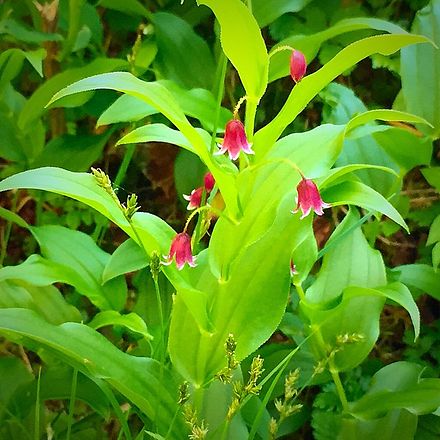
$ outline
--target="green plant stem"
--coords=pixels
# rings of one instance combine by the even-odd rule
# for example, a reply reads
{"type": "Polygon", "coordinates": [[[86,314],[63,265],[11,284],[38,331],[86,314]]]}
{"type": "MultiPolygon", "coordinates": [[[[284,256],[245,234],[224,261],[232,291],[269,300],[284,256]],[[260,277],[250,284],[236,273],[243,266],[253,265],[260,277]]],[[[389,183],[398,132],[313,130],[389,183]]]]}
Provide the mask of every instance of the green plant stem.
{"type": "Polygon", "coordinates": [[[335,368],[333,359],[329,359],[329,370],[336,387],[337,392],[343,408],[343,411],[346,412],[348,411],[348,403],[344,388],[340,379],[339,373],[335,368]]]}
{"type": "MultiPolygon", "coordinates": [[[[0,255],[0,267],[2,267],[6,256],[8,244],[11,235],[12,227],[12,221],[8,221],[6,225],[5,232],[3,237],[0,255]]],[[[12,200],[11,212],[16,213],[16,211],[18,200],[18,190],[17,192],[16,190],[12,200]]]]}
{"type": "Polygon", "coordinates": [[[169,437],[171,433],[174,426],[174,425],[179,413],[180,410],[181,412],[181,408],[182,407],[178,406],[174,414],[170,424],[167,432],[165,436],[165,440],[167,440],[169,437]]]}
{"type": "Polygon", "coordinates": [[[39,367],[37,382],[36,402],[35,407],[35,413],[34,434],[34,440],[39,440],[40,436],[40,396],[41,374],[41,367],[39,367]]]}
{"type": "Polygon", "coordinates": [[[250,144],[253,140],[253,136],[255,125],[255,119],[258,101],[255,97],[249,97],[248,95],[246,102],[245,125],[245,129],[247,138],[250,144]]]}
{"type": "Polygon", "coordinates": [[[252,15],[252,0],[247,0],[247,5],[250,12],[252,15]]]}
{"type": "Polygon", "coordinates": [[[159,357],[161,365],[163,365],[164,361],[164,323],[163,308],[161,296],[160,288],[157,277],[153,275],[153,278],[155,289],[157,304],[160,323],[161,334],[160,341],[160,353],[159,357]]]}
{"type": "Polygon", "coordinates": [[[229,432],[230,420],[228,419],[226,419],[224,423],[222,432],[221,436],[221,440],[225,440],[227,438],[228,430],[229,432]]]}
{"type": "Polygon", "coordinates": [[[216,103],[216,111],[213,123],[213,130],[212,134],[210,150],[211,154],[215,151],[216,137],[219,119],[220,115],[221,105],[223,99],[225,87],[225,80],[228,60],[223,51],[222,50],[220,57],[219,63],[221,67],[217,72],[216,83],[217,96],[216,103]]]}
{"type": "Polygon", "coordinates": [[[74,368],[73,371],[71,388],[71,392],[69,406],[69,411],[67,423],[67,429],[66,440],[70,440],[72,424],[74,413],[75,402],[76,398],[77,384],[78,372],[77,368],[74,368]]]}
{"type": "Polygon", "coordinates": [[[295,284],[295,287],[297,291],[301,301],[305,301],[306,300],[305,295],[305,293],[303,289],[301,284],[295,284]]]}

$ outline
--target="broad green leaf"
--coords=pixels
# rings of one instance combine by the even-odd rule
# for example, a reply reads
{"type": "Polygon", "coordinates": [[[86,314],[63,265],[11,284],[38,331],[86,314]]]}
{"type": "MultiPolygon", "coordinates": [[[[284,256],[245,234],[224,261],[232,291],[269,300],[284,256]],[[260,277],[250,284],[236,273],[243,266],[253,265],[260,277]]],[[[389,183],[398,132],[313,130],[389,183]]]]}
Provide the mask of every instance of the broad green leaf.
{"type": "Polygon", "coordinates": [[[55,138],[48,142],[44,149],[35,159],[32,163],[32,168],[48,166],[63,168],[72,171],[85,171],[89,169],[91,165],[99,159],[105,146],[113,131],[108,129],[104,134],[91,136],[92,135],[63,135],[55,138]]]}
{"type": "Polygon", "coordinates": [[[438,267],[440,264],[440,242],[439,242],[435,244],[432,250],[432,264],[435,271],[437,271],[438,267]]]}
{"type": "Polygon", "coordinates": [[[36,119],[40,118],[45,111],[45,107],[48,103],[51,97],[59,90],[72,82],[88,76],[100,73],[107,72],[126,67],[128,64],[125,60],[117,59],[97,58],[86,66],[66,70],[54,76],[43,83],[32,95],[26,103],[21,112],[18,120],[18,124],[21,129],[29,130],[33,129],[33,124],[36,119]]]}
{"type": "Polygon", "coordinates": [[[406,286],[400,283],[392,283],[384,287],[377,288],[377,290],[381,292],[388,298],[394,301],[406,309],[410,316],[414,329],[414,341],[417,339],[420,333],[420,315],[419,310],[415,302],[411,293],[406,286]]]}
{"type": "Polygon", "coordinates": [[[198,131],[189,123],[180,107],[170,92],[163,86],[156,82],[146,82],[141,80],[126,72],[115,72],[105,74],[97,75],[81,80],[63,89],[54,95],[49,104],[63,97],[73,94],[86,91],[101,89],[109,89],[119,91],[141,99],[148,104],[155,108],[165,116],[176,126],[192,145],[196,153],[207,166],[214,176],[226,203],[233,214],[237,214],[238,210],[236,195],[235,178],[230,174],[220,172],[218,162],[214,160],[209,150],[209,146],[200,135],[198,131]]]}
{"type": "Polygon", "coordinates": [[[250,98],[258,101],[262,96],[266,90],[268,77],[268,65],[269,61],[265,44],[258,25],[255,19],[251,14],[248,8],[239,0],[224,0],[220,2],[215,0],[199,0],[198,4],[207,6],[212,9],[221,27],[221,43],[225,54],[236,69],[247,94],[250,98]]]}
{"type": "Polygon", "coordinates": [[[337,338],[346,335],[359,335],[363,338],[356,342],[343,344],[333,357],[333,367],[338,371],[347,371],[352,369],[363,362],[373,348],[380,334],[379,319],[385,300],[384,296],[373,289],[362,287],[348,287],[343,291],[341,303],[329,310],[320,310],[305,302],[301,302],[301,308],[310,321],[310,328],[313,335],[307,345],[311,345],[317,360],[327,359],[329,355],[328,350],[338,347],[337,338]]]}
{"type": "MultiPolygon", "coordinates": [[[[213,123],[217,109],[217,105],[212,93],[204,89],[199,89],[185,90],[178,87],[170,81],[163,81],[160,83],[168,88],[176,99],[185,114],[191,117],[198,119],[207,130],[213,131],[213,123]]],[[[116,100],[100,117],[97,122],[97,126],[120,122],[137,121],[147,116],[157,113],[157,110],[139,99],[129,95],[123,95],[116,100]]],[[[224,128],[228,120],[232,119],[232,113],[221,106],[217,132],[224,132],[224,128]]]]}
{"type": "Polygon", "coordinates": [[[99,0],[98,4],[106,8],[113,9],[127,14],[134,15],[142,16],[147,18],[151,18],[151,14],[148,10],[140,1],[136,0],[99,0]]]}
{"type": "Polygon", "coordinates": [[[379,438],[382,440],[415,440],[415,433],[417,429],[418,421],[418,417],[404,409],[395,409],[388,412],[385,416],[368,420],[358,419],[351,417],[347,417],[342,419],[341,429],[338,435],[338,440],[369,440],[373,438],[379,438]]]}
{"type": "Polygon", "coordinates": [[[298,12],[304,8],[312,0],[252,0],[252,12],[261,28],[266,26],[282,15],[289,12],[298,12]]]}
{"type": "Polygon", "coordinates": [[[408,231],[408,227],[398,211],[380,194],[361,182],[351,181],[346,181],[326,189],[322,193],[323,200],[335,206],[345,204],[356,205],[369,210],[380,212],[388,217],[408,231]]]}
{"type": "Polygon", "coordinates": [[[406,45],[425,42],[429,42],[428,38],[421,36],[403,34],[399,35],[384,35],[369,37],[353,43],[339,52],[336,56],[316,72],[303,78],[299,83],[295,85],[286,102],[276,117],[268,124],[256,133],[254,140],[254,145],[256,153],[264,154],[269,150],[284,130],[306,106],[323,88],[348,68],[365,58],[375,53],[380,53],[384,55],[390,55],[406,45]]]}
{"type": "Polygon", "coordinates": [[[139,99],[130,95],[122,95],[101,114],[97,122],[97,127],[120,122],[129,122],[138,121],[148,116],[158,113],[156,109],[150,105],[139,99]]]}
{"type": "MultiPolygon", "coordinates": [[[[67,323],[57,326],[51,325],[30,310],[18,309],[2,309],[0,313],[0,331],[4,334],[17,340],[25,346],[38,344],[56,355],[70,365],[79,369],[82,373],[91,378],[103,379],[135,405],[149,418],[156,421],[159,433],[166,434],[177,408],[177,386],[168,369],[160,367],[159,363],[149,358],[132,356],[122,352],[110,343],[105,337],[83,324],[67,323]]],[[[185,432],[182,419],[178,417],[176,421],[170,438],[178,439],[181,433],[185,432]]]]}
{"type": "MultiPolygon", "coordinates": [[[[350,134],[357,131],[355,127],[361,126],[365,132],[367,128],[375,128],[379,126],[373,122],[377,113],[370,113],[361,100],[356,96],[352,90],[340,84],[333,83],[326,87],[320,95],[325,100],[326,104],[324,108],[324,121],[337,124],[347,124],[347,128],[346,137],[342,151],[336,163],[339,166],[348,166],[352,164],[362,163],[386,166],[397,171],[399,169],[392,159],[383,149],[378,142],[373,139],[368,131],[366,136],[359,135],[355,138],[350,138],[350,134]]],[[[400,184],[399,179],[393,176],[371,169],[364,169],[354,173],[364,183],[388,197],[391,192],[396,190],[396,186],[400,184]]]]}
{"type": "Polygon", "coordinates": [[[424,264],[411,264],[407,265],[402,265],[396,268],[392,269],[392,272],[400,282],[409,286],[419,289],[437,299],[440,300],[440,272],[436,272],[431,266],[424,264]]]}
{"type": "Polygon", "coordinates": [[[23,228],[28,229],[30,225],[28,225],[24,219],[15,213],[6,209],[2,207],[0,207],[0,217],[1,217],[9,222],[14,223],[23,228]]]}
{"type": "MultiPolygon", "coordinates": [[[[199,260],[197,271],[193,274],[199,286],[209,293],[207,308],[213,329],[208,333],[201,332],[179,294],[176,296],[171,320],[169,343],[170,356],[178,371],[188,380],[199,385],[206,383],[225,365],[224,343],[229,334],[233,334],[237,342],[237,359],[245,358],[269,338],[280,321],[284,312],[290,283],[289,264],[292,252],[299,244],[310,226],[309,222],[299,221],[299,217],[292,217],[289,211],[290,197],[285,197],[279,208],[274,223],[260,239],[246,243],[241,236],[245,231],[238,230],[239,234],[230,237],[247,244],[245,252],[241,252],[232,266],[223,270],[221,278],[213,277],[205,260],[199,260]],[[267,292],[270,285],[270,296],[267,292]]],[[[233,234],[237,231],[233,229],[227,233],[233,234]]],[[[224,242],[228,241],[228,235],[223,238],[224,242]]],[[[209,252],[213,252],[210,246],[209,252]]]]}
{"type": "Polygon", "coordinates": [[[52,33],[41,32],[34,29],[31,29],[25,26],[21,23],[11,18],[7,18],[0,21],[0,34],[7,34],[13,36],[17,40],[22,41],[26,43],[38,44],[42,43],[46,41],[61,41],[63,40],[62,36],[58,34],[52,33]]]}
{"type": "Polygon", "coordinates": [[[132,239],[128,239],[117,248],[105,265],[102,276],[102,280],[104,283],[111,279],[123,274],[141,269],[147,266],[150,258],[140,246],[132,239]]]}
{"type": "MultiPolygon", "coordinates": [[[[440,73],[440,56],[438,48],[428,45],[419,45],[402,49],[400,74],[401,72],[403,98],[408,111],[416,114],[428,120],[434,127],[434,130],[421,126],[422,130],[428,133],[434,138],[438,138],[440,134],[440,110],[438,104],[440,97],[440,87],[438,81],[440,73]]],[[[432,0],[428,5],[417,13],[412,28],[412,32],[421,34],[431,39],[439,47],[440,41],[439,35],[440,29],[440,0],[432,0]]]]}
{"type": "Polygon", "coordinates": [[[359,400],[350,404],[350,415],[364,419],[369,419],[377,417],[393,409],[398,408],[405,409],[414,414],[429,414],[440,406],[440,379],[422,379],[414,374],[421,366],[411,364],[406,362],[399,362],[388,365],[377,372],[373,378],[373,388],[359,400]]]}
{"type": "Polygon", "coordinates": [[[211,89],[215,73],[215,67],[214,60],[207,42],[194,32],[190,25],[183,19],[175,15],[165,12],[158,12],[153,15],[153,23],[155,27],[155,35],[158,48],[158,53],[155,60],[155,65],[159,70],[163,77],[170,79],[187,88],[202,87],[202,88],[211,89]]]}
{"type": "Polygon", "coordinates": [[[373,288],[386,284],[385,266],[379,251],[371,248],[364,236],[360,227],[338,239],[345,229],[356,223],[359,217],[355,211],[351,210],[329,239],[328,245],[333,241],[337,241],[324,256],[322,265],[316,280],[306,292],[306,301],[315,304],[325,305],[335,301],[341,294],[344,289],[350,286],[359,286],[373,288]]]}
{"type": "MultiPolygon", "coordinates": [[[[67,303],[59,291],[53,286],[34,286],[30,283],[22,282],[16,282],[12,280],[4,280],[0,282],[1,297],[0,295],[0,308],[24,308],[32,310],[36,312],[49,322],[53,324],[60,324],[68,321],[79,322],[83,319],[78,309],[67,303]]],[[[0,269],[0,278],[3,278],[3,269],[0,269]]]]}
{"type": "Polygon", "coordinates": [[[435,187],[439,192],[440,190],[440,167],[437,167],[433,166],[435,167],[423,168],[422,173],[425,178],[431,186],[435,187]]]}
{"type": "MultiPolygon", "coordinates": [[[[304,53],[309,64],[311,63],[316,56],[322,44],[326,41],[342,34],[359,30],[369,29],[397,34],[406,34],[407,32],[400,27],[390,22],[376,18],[364,17],[356,17],[341,20],[329,28],[315,34],[309,35],[293,35],[279,42],[272,50],[273,51],[282,46],[289,46],[300,50],[304,53]]],[[[289,64],[290,52],[284,50],[273,54],[270,59],[269,78],[269,83],[279,78],[289,75],[289,64]]]]}
{"type": "Polygon", "coordinates": [[[103,271],[111,256],[97,246],[91,237],[81,232],[72,230],[59,226],[42,226],[40,227],[32,227],[31,231],[39,243],[42,255],[52,262],[69,267],[82,282],[80,286],[75,285],[80,293],[87,295],[93,294],[100,302],[99,307],[106,309],[121,310],[125,304],[127,292],[127,288],[125,281],[122,277],[115,278],[101,286],[101,282],[103,271]]]}
{"type": "Polygon", "coordinates": [[[121,314],[118,312],[111,310],[101,312],[94,316],[94,318],[87,325],[96,330],[103,327],[112,325],[116,325],[125,327],[130,330],[141,335],[147,339],[152,339],[152,337],[148,331],[147,325],[141,317],[135,313],[121,314]]]}
{"type": "Polygon", "coordinates": [[[440,241],[440,215],[436,217],[431,225],[429,232],[428,238],[426,244],[428,246],[440,241]]]}
{"type": "MultiPolygon", "coordinates": [[[[95,274],[87,274],[87,278],[83,279],[84,270],[77,271],[73,270],[70,266],[48,260],[37,255],[32,255],[21,264],[14,266],[7,266],[0,269],[0,281],[12,280],[18,282],[24,282],[30,285],[41,287],[46,287],[58,282],[62,282],[74,286],[79,293],[89,298],[89,300],[99,308],[106,310],[115,308],[120,309],[124,306],[125,296],[119,295],[120,298],[110,296],[109,292],[113,293],[111,288],[114,283],[110,282],[105,288],[100,285],[100,279],[95,278],[95,274]]],[[[121,280],[117,280],[116,285],[117,288],[116,293],[121,292],[121,280]]]]}

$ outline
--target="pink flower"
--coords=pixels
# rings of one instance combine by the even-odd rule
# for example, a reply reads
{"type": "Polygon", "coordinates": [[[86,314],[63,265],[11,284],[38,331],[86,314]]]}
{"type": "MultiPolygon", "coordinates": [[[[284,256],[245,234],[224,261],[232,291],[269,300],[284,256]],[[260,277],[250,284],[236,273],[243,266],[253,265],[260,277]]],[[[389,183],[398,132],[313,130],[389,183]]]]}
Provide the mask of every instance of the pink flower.
{"type": "Polygon", "coordinates": [[[215,183],[215,180],[211,172],[209,172],[205,174],[204,179],[204,187],[208,194],[211,192],[214,187],[215,183]]]}
{"type": "Polygon", "coordinates": [[[245,129],[242,123],[238,119],[233,119],[227,123],[225,130],[225,134],[223,144],[219,144],[220,150],[213,154],[217,155],[224,154],[227,150],[231,160],[236,160],[239,156],[241,150],[248,154],[255,154],[251,147],[253,145],[249,143],[246,137],[245,129]]]}
{"type": "Polygon", "coordinates": [[[192,210],[197,208],[200,207],[204,188],[200,187],[195,189],[189,194],[191,195],[183,195],[183,198],[188,201],[189,201],[187,208],[187,210],[192,210]]]}
{"type": "Polygon", "coordinates": [[[300,208],[302,212],[301,220],[309,214],[312,209],[318,215],[323,215],[323,209],[331,207],[331,205],[322,201],[318,188],[312,180],[302,177],[302,178],[297,187],[297,199],[296,197],[297,204],[296,208],[291,213],[296,213],[300,208]]]}
{"type": "Polygon", "coordinates": [[[195,258],[192,254],[191,243],[191,238],[185,231],[176,235],[172,241],[169,253],[169,255],[165,257],[166,261],[162,264],[169,265],[171,263],[174,257],[175,259],[178,270],[180,270],[184,267],[185,263],[192,267],[196,266],[195,262],[195,258]]]}
{"type": "Polygon", "coordinates": [[[298,50],[293,50],[290,60],[290,74],[295,83],[299,82],[304,76],[306,72],[307,66],[306,60],[304,54],[298,50]]]}
{"type": "Polygon", "coordinates": [[[293,261],[291,258],[290,265],[290,274],[292,278],[293,276],[298,274],[298,272],[296,266],[293,261]]]}

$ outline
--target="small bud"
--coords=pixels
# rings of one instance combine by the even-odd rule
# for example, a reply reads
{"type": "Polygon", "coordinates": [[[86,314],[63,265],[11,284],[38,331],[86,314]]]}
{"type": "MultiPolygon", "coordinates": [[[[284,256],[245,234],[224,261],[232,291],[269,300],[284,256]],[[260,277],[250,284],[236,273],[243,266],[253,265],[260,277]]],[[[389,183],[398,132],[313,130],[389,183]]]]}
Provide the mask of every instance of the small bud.
{"type": "Polygon", "coordinates": [[[189,395],[189,386],[188,382],[185,381],[180,385],[179,390],[178,404],[181,406],[185,404],[188,400],[190,396],[189,395]]]}
{"type": "Polygon", "coordinates": [[[290,74],[295,83],[299,82],[304,76],[306,72],[307,66],[306,60],[304,55],[301,51],[297,50],[293,50],[290,60],[290,74]]]}
{"type": "Polygon", "coordinates": [[[153,278],[153,279],[157,281],[159,274],[161,270],[161,260],[160,256],[158,252],[155,251],[151,254],[150,259],[150,271],[153,278]]]}
{"type": "Polygon", "coordinates": [[[209,172],[205,174],[204,179],[204,184],[205,190],[209,193],[211,192],[215,185],[215,181],[214,177],[211,172],[209,172]]]}
{"type": "Polygon", "coordinates": [[[200,207],[201,205],[202,198],[203,192],[203,187],[200,187],[195,189],[189,194],[191,195],[183,195],[183,198],[189,202],[187,206],[187,210],[192,210],[200,207]]]}
{"type": "Polygon", "coordinates": [[[127,219],[131,219],[132,217],[140,208],[137,204],[138,199],[136,194],[132,194],[127,197],[127,199],[126,203],[123,207],[124,214],[127,219]]]}
{"type": "Polygon", "coordinates": [[[293,261],[291,258],[290,265],[290,274],[292,278],[293,276],[298,274],[298,272],[296,266],[293,261]]]}

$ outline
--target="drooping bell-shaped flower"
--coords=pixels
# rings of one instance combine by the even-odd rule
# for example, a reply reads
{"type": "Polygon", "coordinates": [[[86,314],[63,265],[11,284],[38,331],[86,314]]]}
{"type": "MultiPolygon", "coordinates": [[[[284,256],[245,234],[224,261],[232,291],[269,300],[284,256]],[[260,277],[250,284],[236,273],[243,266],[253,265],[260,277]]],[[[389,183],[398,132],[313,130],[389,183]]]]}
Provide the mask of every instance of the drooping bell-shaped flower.
{"type": "Polygon", "coordinates": [[[191,195],[183,195],[183,198],[189,202],[187,206],[187,210],[192,210],[197,208],[201,206],[201,202],[204,188],[200,187],[195,189],[189,194],[191,195]]]}
{"type": "Polygon", "coordinates": [[[305,218],[310,212],[312,210],[318,215],[323,215],[323,209],[331,207],[331,205],[322,201],[319,191],[316,185],[312,180],[302,177],[302,178],[297,187],[297,199],[296,197],[297,204],[296,208],[291,212],[294,213],[298,212],[300,208],[302,212],[301,219],[305,218]]]}
{"type": "Polygon", "coordinates": [[[240,151],[242,151],[248,154],[255,154],[251,148],[252,144],[248,142],[245,132],[244,126],[238,119],[233,119],[227,123],[225,130],[225,134],[223,142],[221,145],[219,143],[220,150],[213,154],[218,155],[223,154],[227,151],[231,160],[235,160],[239,157],[240,151]]]}
{"type": "Polygon", "coordinates": [[[207,172],[204,177],[204,185],[205,189],[208,194],[211,192],[214,187],[215,183],[215,181],[214,177],[211,172],[207,172]]]}
{"type": "Polygon", "coordinates": [[[290,60],[290,74],[295,83],[299,82],[304,76],[306,72],[307,66],[306,60],[304,55],[301,51],[297,50],[293,50],[290,60]]]}
{"type": "Polygon", "coordinates": [[[192,267],[196,267],[195,258],[192,254],[191,243],[191,238],[185,231],[176,235],[172,241],[170,249],[168,256],[166,256],[166,261],[162,264],[170,265],[174,258],[178,269],[181,270],[186,263],[192,267]]]}

